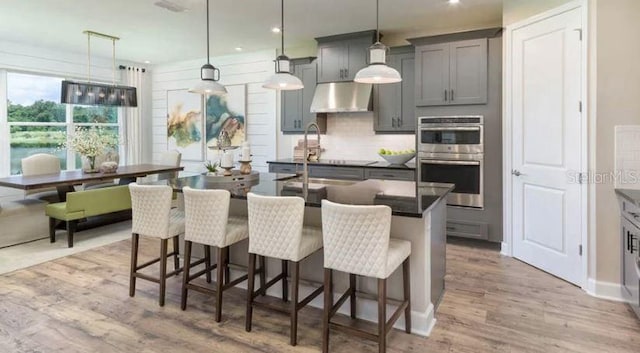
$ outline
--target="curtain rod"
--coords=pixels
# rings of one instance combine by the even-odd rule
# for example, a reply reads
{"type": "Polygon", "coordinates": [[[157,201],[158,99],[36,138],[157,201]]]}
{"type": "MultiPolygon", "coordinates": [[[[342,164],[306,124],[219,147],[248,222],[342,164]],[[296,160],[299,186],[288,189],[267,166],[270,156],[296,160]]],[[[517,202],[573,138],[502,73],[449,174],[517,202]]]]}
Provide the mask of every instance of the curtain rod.
{"type": "Polygon", "coordinates": [[[123,65],[119,65],[119,69],[122,70],[133,70],[142,71],[144,74],[146,71],[146,69],[145,68],[141,68],[129,67],[123,65]]]}

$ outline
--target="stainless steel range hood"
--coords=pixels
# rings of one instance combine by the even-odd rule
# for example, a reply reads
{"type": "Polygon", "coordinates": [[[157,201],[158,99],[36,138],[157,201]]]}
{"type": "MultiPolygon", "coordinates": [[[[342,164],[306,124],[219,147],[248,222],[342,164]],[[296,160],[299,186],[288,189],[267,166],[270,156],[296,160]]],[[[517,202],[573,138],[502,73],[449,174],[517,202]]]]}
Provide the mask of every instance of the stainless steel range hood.
{"type": "Polygon", "coordinates": [[[352,82],[336,82],[334,83],[321,83],[317,85],[312,102],[310,111],[313,113],[330,113],[353,112],[363,112],[372,111],[372,84],[367,84],[352,82]]]}

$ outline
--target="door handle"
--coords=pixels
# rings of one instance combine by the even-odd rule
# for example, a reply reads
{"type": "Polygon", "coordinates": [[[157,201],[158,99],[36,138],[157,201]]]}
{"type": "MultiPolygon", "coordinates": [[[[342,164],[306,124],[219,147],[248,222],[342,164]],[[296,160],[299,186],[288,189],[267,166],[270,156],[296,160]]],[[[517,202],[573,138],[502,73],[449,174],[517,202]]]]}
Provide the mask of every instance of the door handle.
{"type": "Polygon", "coordinates": [[[448,99],[447,100],[448,96],[448,92],[445,88],[444,93],[444,101],[446,102],[448,99]]]}
{"type": "Polygon", "coordinates": [[[454,91],[455,90],[451,89],[451,93],[450,97],[451,101],[454,101],[454,91]]]}
{"type": "Polygon", "coordinates": [[[396,126],[396,122],[395,118],[392,118],[392,127],[395,128],[396,126]]]}
{"type": "Polygon", "coordinates": [[[349,69],[347,69],[349,68],[345,69],[345,78],[348,78],[349,74],[349,69]]]}
{"type": "Polygon", "coordinates": [[[627,238],[626,240],[627,245],[626,247],[628,252],[630,249],[630,237],[631,235],[629,231],[627,231],[627,238]]]}
{"type": "Polygon", "coordinates": [[[515,176],[521,176],[525,174],[522,173],[518,170],[512,170],[511,174],[515,176]]]}

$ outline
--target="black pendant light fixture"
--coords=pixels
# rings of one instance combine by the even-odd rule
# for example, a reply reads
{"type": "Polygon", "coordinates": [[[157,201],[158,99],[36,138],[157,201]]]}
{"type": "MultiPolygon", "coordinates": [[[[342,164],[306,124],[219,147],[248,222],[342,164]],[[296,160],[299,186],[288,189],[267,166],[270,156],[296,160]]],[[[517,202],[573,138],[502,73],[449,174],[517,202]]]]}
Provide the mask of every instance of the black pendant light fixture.
{"type": "Polygon", "coordinates": [[[297,90],[305,88],[302,82],[298,77],[291,74],[291,63],[289,58],[285,55],[284,48],[284,0],[281,0],[281,25],[280,29],[281,39],[281,55],[276,58],[275,63],[275,74],[270,77],[263,85],[264,88],[279,90],[297,90]]]}
{"type": "Polygon", "coordinates": [[[137,107],[137,90],[135,87],[116,85],[115,50],[115,42],[120,38],[100,33],[91,31],[82,32],[87,35],[88,43],[88,73],[87,82],[74,81],[66,80],[62,81],[61,98],[61,103],[66,104],[91,105],[122,106],[125,107],[137,107]],[[113,53],[113,84],[91,83],[91,37],[95,37],[94,36],[112,41],[113,53]]]}
{"type": "Polygon", "coordinates": [[[402,81],[400,73],[395,69],[386,65],[386,56],[389,48],[380,42],[379,25],[379,0],[376,0],[376,43],[369,47],[369,65],[366,67],[358,71],[354,79],[355,82],[363,83],[376,84],[396,83],[402,81]]]}
{"type": "Polygon", "coordinates": [[[207,34],[206,32],[207,44],[207,63],[201,67],[201,81],[196,86],[189,89],[189,92],[210,96],[208,95],[223,95],[227,93],[226,88],[218,82],[220,78],[220,71],[210,63],[209,24],[209,0],[206,0],[206,26],[207,34]]]}

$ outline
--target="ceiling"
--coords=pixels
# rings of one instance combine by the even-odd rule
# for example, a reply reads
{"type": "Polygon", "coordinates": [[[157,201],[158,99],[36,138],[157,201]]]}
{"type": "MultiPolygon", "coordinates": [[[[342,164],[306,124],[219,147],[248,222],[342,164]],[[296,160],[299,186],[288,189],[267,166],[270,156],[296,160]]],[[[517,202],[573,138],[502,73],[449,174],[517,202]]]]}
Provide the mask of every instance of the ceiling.
{"type": "MultiPolygon", "coordinates": [[[[81,32],[86,29],[121,37],[117,45],[117,58],[124,60],[159,63],[201,58],[205,56],[205,0],[170,0],[189,9],[185,12],[177,13],[155,6],[155,0],[1,0],[0,39],[31,45],[49,47],[77,53],[86,53],[86,38],[81,32]]],[[[380,30],[385,36],[385,42],[391,41],[397,44],[407,37],[500,25],[502,21],[502,0],[462,0],[454,5],[445,0],[380,0],[380,30]]],[[[269,29],[280,24],[280,2],[276,0],[211,0],[211,46],[212,56],[234,53],[236,47],[242,47],[245,52],[279,47],[279,36],[269,29]]],[[[286,0],[285,5],[286,47],[298,47],[314,45],[313,37],[375,29],[375,2],[371,0],[286,0]]],[[[111,57],[111,42],[97,39],[92,41],[92,54],[111,57]]]]}

